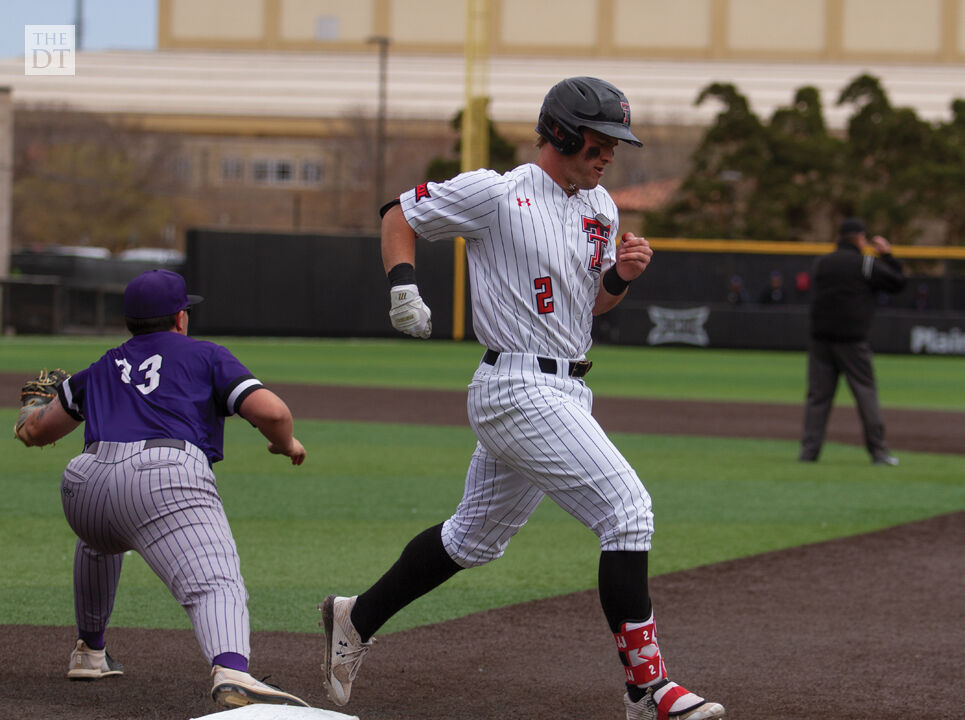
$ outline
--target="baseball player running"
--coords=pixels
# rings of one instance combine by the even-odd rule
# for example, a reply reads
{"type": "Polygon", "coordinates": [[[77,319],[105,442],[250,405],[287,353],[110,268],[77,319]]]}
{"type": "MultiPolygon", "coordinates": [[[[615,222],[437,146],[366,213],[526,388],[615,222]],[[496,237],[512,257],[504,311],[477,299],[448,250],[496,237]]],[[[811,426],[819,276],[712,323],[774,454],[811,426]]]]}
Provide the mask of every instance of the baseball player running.
{"type": "Polygon", "coordinates": [[[390,318],[395,328],[414,337],[429,338],[432,314],[420,296],[414,269],[416,235],[432,241],[462,235],[467,241],[475,332],[486,350],[469,386],[468,415],[478,442],[468,467],[463,498],[452,517],[412,538],[397,561],[372,587],[355,597],[328,596],[320,606],[325,634],[323,678],[331,700],[342,706],[349,701],[352,685],[375,632],[396,612],[465,568],[482,565],[499,557],[546,495],[599,536],[599,596],[622,662],[626,680],[625,707],[627,720],[678,718],[700,720],[723,717],[724,708],[670,681],[659,646],[648,589],[647,569],[653,524],[651,500],[636,474],[591,415],[592,394],[585,384],[593,316],[613,308],[650,263],[652,251],[646,240],[627,232],[617,244],[617,208],[599,182],[620,141],[642,146],[630,129],[630,103],[616,87],[597,78],[577,77],[558,82],[546,95],[538,120],[538,159],[501,175],[486,169],[464,173],[446,182],[422,184],[383,208],[382,255],[390,286],[390,318]]]}
{"type": "Polygon", "coordinates": [[[293,435],[293,419],[286,404],[258,380],[224,346],[187,338],[190,309],[203,298],[186,294],[184,278],[168,270],[153,270],[134,277],[124,292],[124,313],[132,338],[58,385],[58,399],[28,414],[17,428],[17,436],[26,446],[41,446],[59,440],[85,421],[84,450],[67,464],[60,487],[66,519],[78,537],[74,560],[74,589],[78,639],[69,661],[68,679],[93,680],[122,674],[123,668],[105,651],[105,630],[111,615],[125,550],[137,550],[188,613],[205,659],[211,663],[212,698],[225,708],[257,703],[308,705],[297,697],[253,678],[248,672],[250,631],[246,592],[238,555],[211,466],[223,458],[224,417],[237,414],[252,423],[269,440],[268,451],[289,457],[295,466],[304,462],[306,450],[293,435]]]}

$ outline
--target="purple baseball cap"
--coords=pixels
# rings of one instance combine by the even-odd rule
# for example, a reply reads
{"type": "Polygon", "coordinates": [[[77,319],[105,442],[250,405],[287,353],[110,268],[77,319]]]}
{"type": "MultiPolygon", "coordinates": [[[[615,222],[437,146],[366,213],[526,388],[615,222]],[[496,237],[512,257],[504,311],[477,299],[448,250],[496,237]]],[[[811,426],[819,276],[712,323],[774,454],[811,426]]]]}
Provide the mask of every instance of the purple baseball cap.
{"type": "Polygon", "coordinates": [[[158,269],[145,272],[135,277],[127,286],[124,293],[124,315],[131,318],[142,319],[160,317],[171,315],[204,301],[202,296],[187,294],[185,280],[180,274],[168,270],[158,269]]]}

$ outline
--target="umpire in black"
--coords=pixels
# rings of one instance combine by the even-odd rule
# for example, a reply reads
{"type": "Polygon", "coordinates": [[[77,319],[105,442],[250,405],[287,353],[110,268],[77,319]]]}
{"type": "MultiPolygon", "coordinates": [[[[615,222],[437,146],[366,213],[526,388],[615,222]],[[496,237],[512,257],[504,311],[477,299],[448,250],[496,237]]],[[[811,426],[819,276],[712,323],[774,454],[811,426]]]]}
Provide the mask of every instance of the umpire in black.
{"type": "Polygon", "coordinates": [[[881,465],[898,465],[898,460],[887,449],[873,369],[873,354],[868,338],[878,296],[880,292],[896,293],[904,287],[905,281],[900,262],[892,256],[890,243],[882,236],[867,237],[865,223],[856,217],[842,221],[836,250],[818,259],[814,265],[808,364],[808,387],[799,461],[816,461],[819,457],[840,373],[844,374],[856,402],[864,433],[865,443],[873,463],[881,465]],[[864,253],[869,245],[878,255],[864,253]]]}

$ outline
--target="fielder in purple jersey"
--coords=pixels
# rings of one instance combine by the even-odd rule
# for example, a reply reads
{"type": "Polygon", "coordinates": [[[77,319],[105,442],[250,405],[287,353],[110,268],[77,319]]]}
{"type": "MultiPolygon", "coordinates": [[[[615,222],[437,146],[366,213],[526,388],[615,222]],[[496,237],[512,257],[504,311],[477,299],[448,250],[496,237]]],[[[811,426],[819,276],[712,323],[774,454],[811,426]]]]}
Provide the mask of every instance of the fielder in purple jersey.
{"type": "Polygon", "coordinates": [[[414,537],[391,568],[375,584],[356,597],[328,596],[321,606],[326,637],[322,674],[330,697],[339,705],[349,702],[353,681],[378,629],[396,612],[460,571],[496,560],[546,496],[598,535],[601,550],[598,581],[602,608],[614,637],[626,680],[624,703],[627,720],[709,720],[724,717],[724,708],[670,681],[658,644],[646,573],[654,521],[650,497],[635,472],[591,415],[592,394],[585,383],[593,317],[613,308],[649,264],[652,254],[648,241],[631,233],[618,234],[617,207],[599,182],[620,141],[641,146],[631,131],[628,99],[614,86],[597,78],[579,77],[558,82],[546,95],[538,121],[538,159],[501,175],[488,169],[464,173],[446,182],[422,184],[382,210],[382,258],[390,286],[390,318],[395,329],[423,339],[431,334],[431,312],[422,300],[415,277],[415,238],[431,240],[465,237],[472,291],[473,327],[486,350],[469,386],[468,415],[478,441],[466,474],[464,495],[452,517],[414,537]]]}
{"type": "Polygon", "coordinates": [[[206,661],[211,664],[212,698],[223,707],[266,703],[308,706],[296,696],[254,679],[248,672],[250,629],[247,600],[238,554],[216,485],[212,465],[223,458],[224,418],[237,414],[249,421],[269,440],[268,452],[288,456],[295,466],[304,462],[306,450],[293,435],[293,420],[289,408],[222,345],[187,338],[190,308],[203,299],[186,293],[184,278],[168,270],[152,270],[132,279],[124,293],[124,312],[132,338],[58,386],[59,399],[32,413],[17,433],[26,446],[51,444],[85,422],[84,451],[69,462],[62,479],[61,492],[65,516],[78,537],[74,560],[74,590],[78,640],[69,660],[68,679],[94,680],[123,674],[123,668],[105,651],[105,632],[113,608],[124,551],[137,550],[188,613],[206,661]]]}

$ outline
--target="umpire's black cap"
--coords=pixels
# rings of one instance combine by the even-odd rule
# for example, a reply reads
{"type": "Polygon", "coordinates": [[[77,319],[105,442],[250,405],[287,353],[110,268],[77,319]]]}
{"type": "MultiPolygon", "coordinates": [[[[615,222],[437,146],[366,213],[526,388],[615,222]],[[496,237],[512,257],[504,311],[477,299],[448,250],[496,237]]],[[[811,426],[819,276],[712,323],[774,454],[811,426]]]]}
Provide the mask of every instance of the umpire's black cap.
{"type": "Polygon", "coordinates": [[[861,234],[866,234],[866,225],[862,219],[855,217],[851,217],[845,219],[841,224],[839,230],[839,237],[844,237],[861,234]]]}

